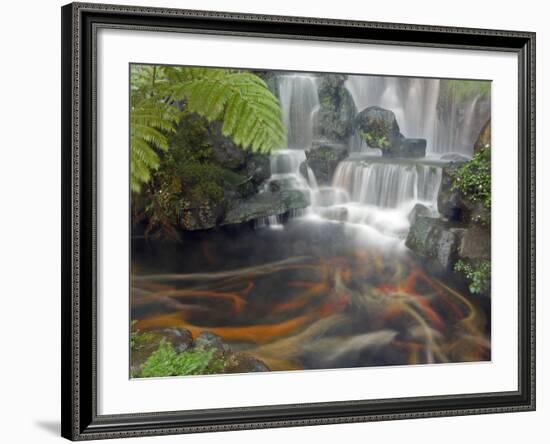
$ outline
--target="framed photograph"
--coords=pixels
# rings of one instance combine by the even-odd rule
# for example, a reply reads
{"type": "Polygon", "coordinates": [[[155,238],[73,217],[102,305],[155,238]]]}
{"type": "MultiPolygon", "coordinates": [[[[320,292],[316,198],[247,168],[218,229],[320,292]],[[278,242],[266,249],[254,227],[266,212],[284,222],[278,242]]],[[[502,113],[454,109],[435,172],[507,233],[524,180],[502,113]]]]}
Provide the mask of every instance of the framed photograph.
{"type": "Polygon", "coordinates": [[[523,411],[535,409],[535,34],[525,32],[74,3],[62,7],[62,436],[75,440],[523,411]]]}

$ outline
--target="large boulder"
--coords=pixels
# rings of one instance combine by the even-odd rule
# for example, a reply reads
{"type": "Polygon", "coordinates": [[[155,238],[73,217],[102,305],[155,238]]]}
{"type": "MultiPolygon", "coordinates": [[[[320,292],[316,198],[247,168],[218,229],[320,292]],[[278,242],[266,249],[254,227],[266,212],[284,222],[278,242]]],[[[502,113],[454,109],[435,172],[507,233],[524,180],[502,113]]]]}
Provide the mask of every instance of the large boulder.
{"type": "Polygon", "coordinates": [[[319,185],[330,185],[335,171],[339,163],[347,157],[349,153],[347,146],[342,144],[328,143],[322,143],[318,146],[315,146],[306,151],[306,161],[300,165],[300,172],[304,177],[308,177],[307,167],[311,168],[319,185]]]}
{"type": "Polygon", "coordinates": [[[401,133],[394,113],[391,111],[378,106],[372,106],[366,108],[357,114],[355,118],[355,128],[359,131],[362,138],[366,140],[369,146],[373,148],[378,148],[384,151],[391,147],[400,145],[404,137],[401,133]]]}
{"type": "Polygon", "coordinates": [[[422,216],[418,216],[415,221],[411,226],[405,243],[408,248],[420,255],[433,259],[444,268],[451,269],[456,261],[460,242],[464,229],[452,227],[440,219],[431,217],[422,216]]]}
{"type": "Polygon", "coordinates": [[[328,140],[345,143],[353,133],[353,120],[357,112],[353,99],[345,85],[347,75],[337,74],[322,74],[319,79],[319,85],[318,90],[320,107],[318,112],[319,134],[328,140]]]}
{"type": "Polygon", "coordinates": [[[425,139],[410,139],[405,137],[401,132],[394,113],[390,110],[385,109],[378,106],[372,106],[364,109],[356,116],[354,122],[356,130],[369,147],[381,149],[383,157],[404,158],[416,158],[425,157],[426,147],[427,144],[425,139]]]}

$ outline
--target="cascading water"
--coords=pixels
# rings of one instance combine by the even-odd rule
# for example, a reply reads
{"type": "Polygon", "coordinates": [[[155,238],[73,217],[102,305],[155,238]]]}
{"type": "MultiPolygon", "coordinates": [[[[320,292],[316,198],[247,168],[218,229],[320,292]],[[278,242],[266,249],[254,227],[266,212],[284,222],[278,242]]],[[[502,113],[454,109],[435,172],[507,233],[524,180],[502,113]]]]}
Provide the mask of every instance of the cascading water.
{"type": "MultiPolygon", "coordinates": [[[[276,187],[299,189],[311,195],[311,206],[303,213],[308,217],[323,221],[338,221],[366,227],[386,236],[403,239],[410,227],[409,214],[416,203],[421,203],[435,215],[437,211],[437,196],[441,180],[441,166],[434,160],[429,163],[422,159],[389,161],[381,157],[381,150],[369,148],[357,132],[350,137],[349,145],[352,155],[337,166],[330,186],[318,186],[314,173],[307,165],[305,151],[310,149],[317,136],[316,120],[319,107],[318,86],[318,74],[282,74],[277,79],[278,95],[281,103],[283,120],[287,133],[288,147],[277,151],[271,158],[271,178],[265,188],[266,192],[275,181],[276,187]]],[[[480,95],[461,96],[443,80],[436,79],[350,75],[344,83],[359,111],[367,107],[376,105],[393,111],[403,134],[409,138],[427,138],[427,157],[436,158],[448,153],[457,153],[471,158],[473,142],[482,124],[488,119],[490,101],[480,95]]],[[[271,219],[262,223],[280,228],[280,220],[271,219]]]]}
{"type": "MultiPolygon", "coordinates": [[[[311,194],[311,190],[317,187],[315,176],[309,167],[304,165],[304,175],[300,171],[300,167],[306,160],[305,150],[311,148],[314,134],[316,116],[319,108],[319,101],[317,87],[317,79],[315,75],[285,74],[277,78],[279,100],[281,104],[283,121],[287,132],[287,147],[278,150],[271,155],[271,176],[262,192],[269,192],[274,183],[276,188],[300,190],[305,193],[311,194]]],[[[268,226],[272,228],[281,228],[281,216],[265,218],[257,222],[261,226],[268,226]]]]}
{"type": "MultiPolygon", "coordinates": [[[[457,153],[468,157],[472,157],[472,145],[483,124],[490,116],[490,105],[488,100],[476,95],[469,98],[460,97],[458,93],[452,89],[447,90],[446,100],[440,100],[440,93],[447,80],[431,79],[350,75],[345,84],[353,99],[358,110],[362,110],[369,106],[380,106],[394,112],[402,133],[411,138],[427,138],[427,155],[442,155],[448,153],[457,153]]],[[[349,142],[352,151],[369,152],[365,142],[361,140],[358,134],[354,134],[349,142]]]]}
{"type": "Polygon", "coordinates": [[[279,99],[281,104],[283,117],[283,122],[287,131],[288,148],[295,149],[307,149],[311,146],[314,135],[314,129],[316,116],[319,106],[319,101],[317,87],[317,77],[312,75],[292,74],[278,77],[278,85],[279,99]]]}
{"type": "Polygon", "coordinates": [[[335,187],[341,188],[347,191],[351,201],[387,208],[396,208],[412,201],[420,201],[435,205],[441,179],[441,169],[437,167],[419,164],[405,164],[395,163],[344,161],[339,164],[335,172],[333,183],[335,187]]]}

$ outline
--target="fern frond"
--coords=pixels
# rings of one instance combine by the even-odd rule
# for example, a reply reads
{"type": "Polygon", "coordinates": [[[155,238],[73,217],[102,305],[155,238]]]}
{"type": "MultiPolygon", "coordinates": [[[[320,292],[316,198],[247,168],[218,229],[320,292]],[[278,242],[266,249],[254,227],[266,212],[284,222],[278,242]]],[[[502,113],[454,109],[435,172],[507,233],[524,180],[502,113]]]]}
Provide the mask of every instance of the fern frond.
{"type": "Polygon", "coordinates": [[[286,138],[279,101],[269,90],[261,78],[250,72],[230,69],[132,65],[131,74],[131,182],[132,190],[139,191],[140,185],[150,180],[152,170],[158,169],[160,162],[156,150],[164,151],[168,149],[168,133],[174,132],[182,114],[176,103],[184,103],[186,111],[198,114],[210,121],[222,120],[222,135],[232,138],[235,143],[244,149],[264,153],[286,146],[286,138]]]}

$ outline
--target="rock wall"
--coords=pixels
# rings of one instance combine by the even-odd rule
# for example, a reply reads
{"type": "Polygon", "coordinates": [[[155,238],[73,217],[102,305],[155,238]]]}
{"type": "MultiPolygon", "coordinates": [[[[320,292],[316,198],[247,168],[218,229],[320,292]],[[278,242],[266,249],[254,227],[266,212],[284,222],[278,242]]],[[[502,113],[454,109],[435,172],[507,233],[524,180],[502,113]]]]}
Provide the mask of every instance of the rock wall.
{"type": "MultiPolygon", "coordinates": [[[[431,259],[446,269],[452,270],[460,259],[469,262],[491,259],[491,211],[480,202],[474,202],[460,190],[453,187],[455,173],[465,161],[454,161],[443,167],[441,184],[438,196],[438,205],[439,217],[429,217],[418,213],[417,208],[406,241],[406,246],[416,253],[431,259]]],[[[490,121],[481,130],[475,145],[485,147],[490,141],[490,121]]]]}

